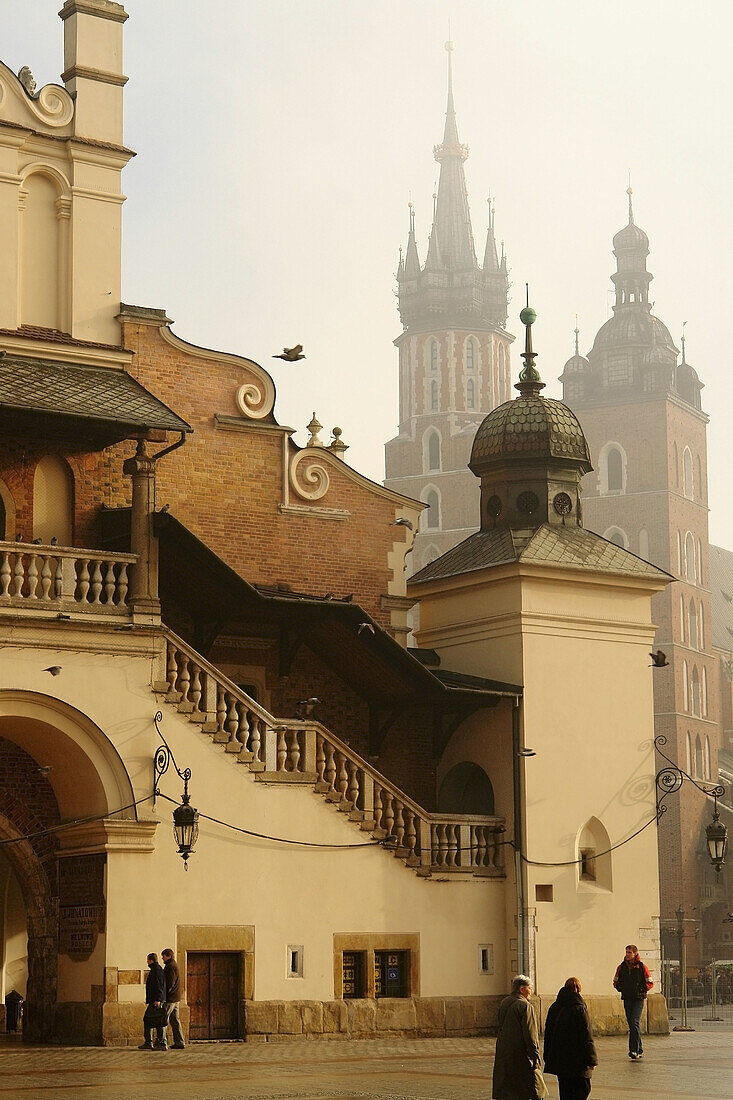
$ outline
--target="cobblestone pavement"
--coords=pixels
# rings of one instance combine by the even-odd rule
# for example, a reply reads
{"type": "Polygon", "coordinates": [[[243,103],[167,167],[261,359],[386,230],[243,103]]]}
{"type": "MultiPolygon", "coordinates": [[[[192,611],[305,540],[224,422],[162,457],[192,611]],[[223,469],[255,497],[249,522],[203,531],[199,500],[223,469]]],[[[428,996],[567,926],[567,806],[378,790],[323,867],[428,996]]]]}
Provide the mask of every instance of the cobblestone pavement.
{"type": "MultiPolygon", "coordinates": [[[[268,1044],[194,1044],[183,1051],[147,1052],[130,1049],[31,1047],[15,1043],[0,1043],[0,1100],[132,1100],[160,1096],[170,1100],[356,1100],[471,1100],[489,1097],[494,1044],[493,1039],[458,1039],[454,1040],[309,1042],[268,1044]]],[[[625,1040],[617,1038],[598,1039],[600,1065],[594,1074],[592,1100],[733,1100],[733,1031],[723,1029],[645,1038],[645,1058],[637,1064],[627,1058],[625,1040]]],[[[557,1098],[557,1080],[549,1076],[550,1100],[557,1098]]]]}

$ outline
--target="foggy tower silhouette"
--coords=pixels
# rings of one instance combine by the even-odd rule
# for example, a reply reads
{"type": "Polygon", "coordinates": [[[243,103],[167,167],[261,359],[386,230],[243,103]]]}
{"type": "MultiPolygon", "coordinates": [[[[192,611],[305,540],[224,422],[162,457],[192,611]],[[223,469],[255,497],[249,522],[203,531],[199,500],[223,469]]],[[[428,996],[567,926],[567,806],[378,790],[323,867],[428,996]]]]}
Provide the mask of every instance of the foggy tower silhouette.
{"type": "Polygon", "coordinates": [[[453,43],[448,41],[448,92],[443,141],[433,149],[440,171],[437,192],[433,199],[433,221],[424,265],[419,262],[414,207],[410,202],[408,243],[397,272],[399,310],[404,332],[394,341],[399,351],[399,433],[385,444],[386,487],[427,502],[411,554],[406,559],[409,574],[438,557],[475,530],[479,511],[479,486],[468,467],[474,435],[488,411],[511,398],[509,349],[514,337],[506,331],[509,280],[503,246],[499,256],[494,231],[494,211],[489,201],[488,226],[482,264],[477,262],[464,170],[469,147],[460,142],[453,97],[452,74],[453,43]]]}

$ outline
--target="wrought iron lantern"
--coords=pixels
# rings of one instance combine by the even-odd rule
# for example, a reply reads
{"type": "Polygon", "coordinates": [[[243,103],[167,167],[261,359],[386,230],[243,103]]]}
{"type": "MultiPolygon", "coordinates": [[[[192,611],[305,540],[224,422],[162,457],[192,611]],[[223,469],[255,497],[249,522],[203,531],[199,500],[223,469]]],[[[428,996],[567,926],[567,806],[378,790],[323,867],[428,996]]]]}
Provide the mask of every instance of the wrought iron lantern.
{"type": "Polygon", "coordinates": [[[663,752],[661,747],[667,743],[666,736],[660,735],[654,739],[655,746],[660,755],[667,761],[669,766],[663,767],[656,775],[657,790],[663,793],[657,797],[657,817],[660,818],[667,808],[664,801],[669,794],[679,791],[686,778],[703,794],[714,799],[713,821],[706,826],[706,838],[709,857],[718,875],[725,864],[728,841],[727,827],[721,823],[717,805],[718,799],[725,795],[725,789],[721,784],[714,785],[697,781],[663,752]]]}
{"type": "Polygon", "coordinates": [[[720,816],[717,807],[717,797],[712,822],[706,826],[706,837],[709,856],[718,876],[725,863],[728,843],[727,827],[720,820],[720,816]]]}
{"type": "Polygon", "coordinates": [[[162,720],[162,712],[158,711],[154,717],[155,728],[162,742],[156,751],[154,758],[154,775],[153,806],[157,797],[161,794],[159,787],[159,780],[172,763],[179,777],[183,780],[184,786],[181,804],[177,806],[173,813],[173,833],[181,858],[187,871],[189,856],[193,853],[199,832],[199,815],[197,809],[190,805],[188,786],[191,775],[191,768],[180,769],[159,725],[162,720]]]}

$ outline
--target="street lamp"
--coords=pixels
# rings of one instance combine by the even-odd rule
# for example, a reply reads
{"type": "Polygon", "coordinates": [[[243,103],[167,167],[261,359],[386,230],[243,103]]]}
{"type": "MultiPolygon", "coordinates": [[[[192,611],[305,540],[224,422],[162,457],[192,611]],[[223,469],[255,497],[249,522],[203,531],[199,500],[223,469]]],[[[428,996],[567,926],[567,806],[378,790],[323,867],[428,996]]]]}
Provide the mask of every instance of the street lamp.
{"type": "Polygon", "coordinates": [[[655,746],[660,755],[667,761],[669,766],[662,768],[655,777],[657,790],[664,793],[657,796],[657,818],[660,818],[667,808],[664,801],[669,794],[677,792],[682,786],[685,779],[689,780],[701,793],[714,799],[714,809],[712,822],[705,829],[709,857],[718,875],[725,864],[728,841],[727,827],[721,822],[716,802],[725,795],[725,789],[721,784],[714,785],[699,782],[663,753],[661,746],[666,745],[668,739],[663,735],[658,735],[654,740],[655,746]]]}
{"type": "Polygon", "coordinates": [[[159,726],[159,722],[162,721],[162,712],[158,711],[154,717],[154,724],[162,743],[157,749],[154,756],[154,775],[153,806],[157,796],[161,793],[158,784],[159,780],[172,763],[179,777],[183,780],[184,786],[181,804],[177,806],[173,813],[173,831],[179,854],[184,862],[184,869],[188,870],[188,860],[194,849],[199,831],[199,815],[197,809],[191,806],[188,785],[191,775],[190,767],[182,770],[178,766],[174,756],[159,726]]]}
{"type": "Polygon", "coordinates": [[[716,796],[715,809],[712,822],[706,826],[706,837],[709,856],[718,876],[725,863],[728,842],[727,827],[720,822],[716,796]]]}

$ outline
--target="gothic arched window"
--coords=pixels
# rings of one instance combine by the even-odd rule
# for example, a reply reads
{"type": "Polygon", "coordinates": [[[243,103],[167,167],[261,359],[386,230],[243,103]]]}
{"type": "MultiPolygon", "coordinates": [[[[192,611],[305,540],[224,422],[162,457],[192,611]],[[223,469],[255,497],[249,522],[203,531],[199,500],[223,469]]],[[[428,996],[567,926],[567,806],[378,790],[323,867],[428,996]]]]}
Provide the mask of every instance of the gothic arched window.
{"type": "Polygon", "coordinates": [[[697,583],[702,586],[704,582],[703,579],[702,556],[701,542],[698,537],[697,544],[697,569],[696,573],[697,579],[697,583]]]}
{"type": "Polygon", "coordinates": [[[691,736],[689,730],[686,734],[686,769],[689,775],[692,773],[692,759],[691,736]]]}
{"type": "Polygon", "coordinates": [[[475,342],[473,338],[469,337],[466,344],[466,368],[467,372],[473,372],[475,369],[475,342]]]}
{"type": "Polygon", "coordinates": [[[438,383],[434,380],[431,384],[431,411],[437,411],[439,406],[438,405],[438,383]]]}
{"type": "Polygon", "coordinates": [[[680,640],[684,645],[686,633],[686,620],[684,594],[680,594],[680,640]]]}
{"type": "Polygon", "coordinates": [[[705,778],[709,780],[711,779],[711,764],[710,741],[708,736],[706,734],[705,741],[705,778]]]}
{"type": "Polygon", "coordinates": [[[705,620],[704,607],[701,601],[699,608],[699,648],[704,651],[705,648],[705,620]]]}
{"type": "Polygon", "coordinates": [[[440,528],[440,502],[438,492],[434,489],[430,489],[427,494],[425,500],[428,507],[426,513],[426,528],[440,528]]]}
{"type": "Polygon", "coordinates": [[[696,467],[697,489],[698,498],[702,501],[704,501],[704,494],[702,476],[701,460],[699,454],[696,458],[696,467]]]}
{"type": "Polygon", "coordinates": [[[621,491],[623,486],[623,462],[620,450],[613,448],[609,450],[607,457],[607,485],[608,491],[621,491]]]}
{"type": "Polygon", "coordinates": [[[646,529],[641,529],[639,533],[639,556],[645,560],[649,561],[649,537],[646,529]]]}
{"type": "Polygon", "coordinates": [[[694,665],[691,678],[691,709],[693,714],[697,716],[701,716],[701,700],[700,679],[697,667],[694,665]]]}
{"type": "Polygon", "coordinates": [[[707,670],[703,665],[702,673],[701,696],[701,709],[703,718],[708,716],[708,701],[707,678],[707,670]]]}
{"type": "Polygon", "coordinates": [[[686,447],[683,453],[683,491],[686,498],[694,499],[694,489],[693,462],[690,450],[686,447]]]}
{"type": "Polygon", "coordinates": [[[467,384],[467,389],[466,404],[468,410],[475,410],[475,384],[473,379],[468,379],[467,384]]]}
{"type": "Polygon", "coordinates": [[[679,460],[677,443],[673,442],[673,452],[672,450],[674,469],[674,481],[675,487],[679,487],[679,460]]]}
{"type": "Polygon", "coordinates": [[[693,536],[688,531],[685,538],[685,579],[690,583],[694,584],[696,576],[695,555],[695,548],[693,536]]]}
{"type": "Polygon", "coordinates": [[[610,542],[625,549],[628,549],[628,538],[625,532],[621,529],[617,527],[611,527],[605,531],[603,537],[607,539],[610,542]]]}
{"type": "Polygon", "coordinates": [[[428,460],[428,471],[440,470],[441,466],[441,443],[439,434],[435,431],[431,431],[428,436],[427,456],[428,460]]]}
{"type": "Polygon", "coordinates": [[[687,662],[686,659],[683,663],[683,709],[688,713],[690,709],[689,688],[689,675],[687,662]]]}
{"type": "Polygon", "coordinates": [[[698,645],[697,615],[695,601],[691,599],[688,608],[688,636],[690,648],[697,649],[698,645]]]}
{"type": "Polygon", "coordinates": [[[431,373],[437,373],[438,367],[438,345],[437,341],[433,340],[430,347],[430,367],[431,373]]]}
{"type": "Polygon", "coordinates": [[[699,735],[697,735],[695,741],[694,775],[700,778],[704,778],[704,769],[703,750],[701,740],[699,735]]]}

